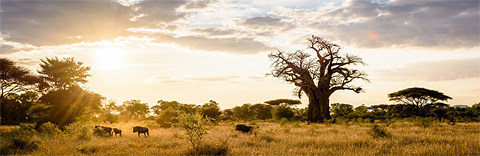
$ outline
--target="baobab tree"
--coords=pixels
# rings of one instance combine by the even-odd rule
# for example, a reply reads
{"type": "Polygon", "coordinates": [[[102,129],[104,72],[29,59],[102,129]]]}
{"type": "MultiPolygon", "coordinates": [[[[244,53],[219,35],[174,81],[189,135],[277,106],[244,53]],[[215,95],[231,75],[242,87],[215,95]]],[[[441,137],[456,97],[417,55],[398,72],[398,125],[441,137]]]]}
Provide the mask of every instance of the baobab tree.
{"type": "Polygon", "coordinates": [[[271,67],[273,68],[271,72],[267,74],[284,80],[296,86],[294,92],[300,99],[303,91],[309,99],[308,110],[308,116],[307,120],[310,122],[323,122],[331,118],[329,110],[329,98],[335,91],[342,90],[350,90],[359,93],[363,91],[363,87],[351,85],[349,84],[355,80],[358,79],[368,82],[367,75],[364,71],[350,68],[353,65],[366,65],[360,57],[354,55],[344,54],[340,54],[341,46],[319,37],[313,36],[308,39],[308,46],[307,50],[313,51],[314,57],[311,57],[311,54],[300,50],[293,52],[286,52],[279,50],[270,54],[269,57],[273,62],[271,67]]]}

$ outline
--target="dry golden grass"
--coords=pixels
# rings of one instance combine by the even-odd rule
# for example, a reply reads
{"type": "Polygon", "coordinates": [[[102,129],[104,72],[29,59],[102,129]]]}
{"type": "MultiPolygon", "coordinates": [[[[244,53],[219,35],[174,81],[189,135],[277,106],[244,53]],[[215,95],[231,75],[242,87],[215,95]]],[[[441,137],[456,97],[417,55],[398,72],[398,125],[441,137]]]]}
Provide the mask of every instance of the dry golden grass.
{"type": "MultiPolygon", "coordinates": [[[[426,128],[420,127],[413,123],[407,122],[398,122],[386,129],[390,136],[382,138],[374,138],[366,133],[372,126],[368,124],[355,124],[349,125],[335,124],[329,125],[319,124],[289,123],[282,125],[275,123],[259,123],[253,126],[258,126],[254,134],[246,134],[234,131],[234,124],[222,123],[211,128],[203,139],[203,143],[227,144],[230,150],[229,155],[480,155],[480,123],[460,123],[453,125],[438,123],[426,128]]],[[[163,129],[150,129],[150,137],[138,137],[136,133],[132,133],[132,126],[137,124],[128,123],[122,124],[105,125],[123,129],[123,137],[109,137],[105,138],[95,137],[89,140],[78,140],[63,136],[59,137],[45,136],[39,136],[42,143],[37,150],[26,154],[36,155],[154,155],[183,155],[191,146],[186,140],[182,131],[175,128],[163,129]]]]}

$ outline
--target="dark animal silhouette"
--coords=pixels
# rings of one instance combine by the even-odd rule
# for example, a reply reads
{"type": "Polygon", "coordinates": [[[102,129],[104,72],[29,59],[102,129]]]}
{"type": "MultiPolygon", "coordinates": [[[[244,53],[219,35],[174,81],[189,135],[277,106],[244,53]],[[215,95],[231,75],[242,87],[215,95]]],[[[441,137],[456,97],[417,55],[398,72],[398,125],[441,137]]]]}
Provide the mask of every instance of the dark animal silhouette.
{"type": "Polygon", "coordinates": [[[137,132],[139,137],[141,132],[142,134],[143,132],[144,136],[148,135],[149,137],[149,132],[147,131],[149,131],[147,127],[136,126],[134,127],[133,128],[133,133],[137,132]]]}
{"type": "Polygon", "coordinates": [[[112,136],[113,135],[112,130],[114,130],[110,127],[108,127],[96,125],[95,128],[96,129],[100,129],[102,131],[102,135],[101,133],[102,137],[104,133],[105,135],[105,133],[109,135],[110,136],[112,136]]]}
{"type": "Polygon", "coordinates": [[[115,133],[115,137],[118,133],[121,137],[122,135],[122,130],[115,128],[114,127],[113,132],[115,133]]]}
{"type": "Polygon", "coordinates": [[[248,126],[244,124],[240,124],[236,125],[236,130],[239,131],[244,132],[242,133],[247,133],[252,132],[253,128],[252,126],[248,126]]]}

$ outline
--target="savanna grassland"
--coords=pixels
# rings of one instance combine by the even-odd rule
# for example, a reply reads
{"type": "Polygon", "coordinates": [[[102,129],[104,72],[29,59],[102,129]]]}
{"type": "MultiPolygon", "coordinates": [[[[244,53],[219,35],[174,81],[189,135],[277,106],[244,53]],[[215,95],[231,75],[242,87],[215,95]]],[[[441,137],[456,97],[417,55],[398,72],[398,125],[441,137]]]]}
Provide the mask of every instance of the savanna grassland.
{"type": "MultiPolygon", "coordinates": [[[[221,123],[211,126],[202,139],[202,144],[212,147],[222,147],[223,154],[234,155],[480,155],[480,123],[458,123],[454,125],[443,123],[432,123],[424,125],[414,122],[400,121],[391,123],[387,126],[383,123],[377,123],[386,133],[385,137],[371,133],[373,125],[369,123],[312,124],[288,122],[276,123],[249,123],[257,129],[252,133],[242,133],[234,130],[234,123],[221,123]]],[[[185,133],[177,128],[150,128],[150,137],[139,136],[132,132],[132,126],[142,123],[120,123],[104,125],[123,129],[123,137],[100,137],[91,135],[93,125],[77,125],[63,132],[55,130],[49,130],[41,132],[36,132],[27,128],[11,127],[2,127],[2,155],[6,154],[5,149],[10,150],[11,154],[48,155],[186,155],[193,146],[187,141],[185,133]],[[22,149],[10,149],[15,142],[26,133],[29,133],[25,142],[33,143],[36,147],[32,149],[27,145],[22,149]]]]}

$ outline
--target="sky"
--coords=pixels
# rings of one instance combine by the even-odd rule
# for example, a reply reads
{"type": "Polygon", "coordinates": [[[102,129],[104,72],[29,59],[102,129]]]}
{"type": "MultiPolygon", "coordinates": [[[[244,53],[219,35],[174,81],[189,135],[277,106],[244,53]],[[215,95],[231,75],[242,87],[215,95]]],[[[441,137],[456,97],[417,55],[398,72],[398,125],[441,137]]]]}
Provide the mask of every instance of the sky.
{"type": "MultiPolygon", "coordinates": [[[[480,102],[480,2],[476,0],[424,0],[420,1],[400,0],[361,1],[329,0],[190,0],[44,0],[0,0],[0,57],[6,57],[35,72],[39,67],[39,60],[48,57],[74,57],[91,68],[86,88],[120,104],[127,100],[138,99],[152,106],[160,100],[194,104],[202,104],[212,100],[218,102],[221,108],[230,108],[247,103],[253,104],[279,98],[298,99],[293,93],[294,85],[265,74],[271,71],[271,61],[268,57],[269,53],[279,50],[290,52],[298,50],[313,53],[307,49],[307,38],[313,35],[322,37],[343,47],[340,52],[360,56],[369,65],[353,67],[366,71],[371,82],[356,81],[352,83],[365,88],[365,92],[358,94],[351,91],[337,91],[330,98],[330,103],[345,103],[355,105],[394,104],[388,100],[387,94],[411,87],[421,87],[439,91],[453,98],[446,103],[453,105],[461,104],[470,105],[480,102]]],[[[308,105],[307,97],[303,95],[301,108],[308,105]]]]}

